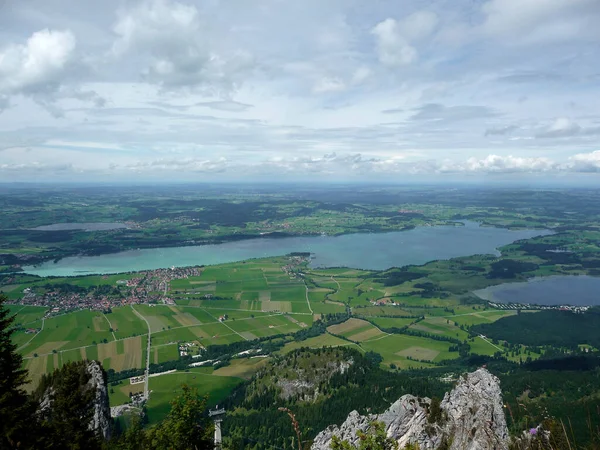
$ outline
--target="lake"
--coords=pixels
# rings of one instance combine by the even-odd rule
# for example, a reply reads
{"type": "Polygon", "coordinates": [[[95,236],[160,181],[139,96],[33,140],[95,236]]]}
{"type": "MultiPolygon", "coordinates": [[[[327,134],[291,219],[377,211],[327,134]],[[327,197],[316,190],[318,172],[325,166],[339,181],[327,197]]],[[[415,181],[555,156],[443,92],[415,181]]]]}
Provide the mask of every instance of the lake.
{"type": "Polygon", "coordinates": [[[212,245],[176,247],[134,250],[96,256],[68,257],[55,262],[47,262],[37,266],[24,267],[25,272],[42,276],[70,276],[94,273],[105,274],[161,268],[219,264],[271,256],[279,256],[295,252],[310,252],[315,255],[311,263],[312,267],[337,267],[341,266],[364,269],[381,270],[391,267],[425,263],[432,260],[479,254],[499,254],[497,248],[515,241],[540,235],[551,234],[546,230],[509,230],[500,228],[482,227],[473,222],[465,222],[464,226],[418,227],[413,230],[384,233],[363,233],[338,236],[323,236],[276,238],[259,238],[212,245]]]}
{"type": "Polygon", "coordinates": [[[127,228],[127,225],[118,222],[112,223],[107,223],[99,222],[97,223],[58,223],[49,225],[39,226],[31,229],[33,230],[42,231],[61,231],[72,230],[95,231],[105,231],[110,230],[127,228]]]}
{"type": "Polygon", "coordinates": [[[559,276],[534,278],[525,282],[511,283],[493,286],[473,292],[478,296],[485,300],[503,303],[523,303],[551,306],[552,305],[572,305],[577,306],[600,305],[600,278],[585,276],[559,276]]]}

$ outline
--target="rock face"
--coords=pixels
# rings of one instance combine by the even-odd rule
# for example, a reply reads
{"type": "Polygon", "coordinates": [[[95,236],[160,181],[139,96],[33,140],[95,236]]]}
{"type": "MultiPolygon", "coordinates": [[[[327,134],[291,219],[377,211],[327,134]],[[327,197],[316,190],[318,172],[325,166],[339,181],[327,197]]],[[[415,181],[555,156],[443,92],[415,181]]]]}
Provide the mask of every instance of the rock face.
{"type": "Polygon", "coordinates": [[[421,450],[443,448],[454,450],[482,450],[487,449],[508,450],[509,436],[504,414],[499,379],[483,368],[474,372],[464,375],[453,390],[446,394],[438,410],[429,398],[420,398],[410,395],[404,395],[380,415],[361,416],[355,411],[351,412],[345,422],[339,427],[331,426],[317,435],[312,446],[312,450],[322,450],[329,449],[333,435],[354,444],[358,443],[357,431],[366,431],[373,420],[385,423],[387,435],[397,441],[401,449],[408,444],[417,444],[421,450]]]}
{"type": "Polygon", "coordinates": [[[89,387],[95,390],[94,413],[92,420],[90,424],[90,429],[95,430],[107,440],[110,438],[112,424],[109,404],[108,389],[104,378],[102,366],[96,361],[90,361],[86,368],[86,372],[90,374],[90,378],[87,384],[89,387]]]}
{"type": "MultiPolygon", "coordinates": [[[[111,411],[109,405],[108,389],[106,384],[102,367],[97,361],[85,361],[83,362],[75,363],[73,370],[82,371],[86,378],[89,378],[85,385],[72,386],[73,389],[79,389],[83,392],[92,392],[91,399],[89,407],[92,411],[91,417],[89,425],[89,429],[106,440],[110,439],[112,428],[111,411]]],[[[41,417],[52,420],[52,417],[58,413],[55,410],[54,399],[57,392],[53,386],[49,386],[43,393],[38,411],[41,417]]],[[[71,413],[68,411],[59,411],[58,415],[71,413]]]]}

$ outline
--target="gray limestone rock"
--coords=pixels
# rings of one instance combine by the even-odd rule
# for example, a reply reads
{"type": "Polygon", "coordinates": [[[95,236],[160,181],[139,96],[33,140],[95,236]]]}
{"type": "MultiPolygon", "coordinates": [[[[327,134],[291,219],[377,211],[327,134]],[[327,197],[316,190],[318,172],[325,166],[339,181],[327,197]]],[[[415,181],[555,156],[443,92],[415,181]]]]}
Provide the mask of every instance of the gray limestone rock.
{"type": "Polygon", "coordinates": [[[319,433],[313,443],[312,450],[322,450],[329,449],[333,435],[354,444],[358,442],[357,431],[366,431],[373,420],[385,423],[387,435],[397,441],[401,449],[408,444],[417,444],[421,450],[436,449],[443,446],[452,450],[482,450],[486,449],[503,450],[508,449],[509,437],[503,409],[502,397],[498,378],[482,368],[474,372],[463,375],[453,390],[446,394],[440,406],[441,412],[440,417],[430,423],[429,419],[430,399],[405,395],[395,402],[384,413],[377,415],[361,416],[355,411],[351,412],[345,422],[339,427],[334,425],[319,433]]]}

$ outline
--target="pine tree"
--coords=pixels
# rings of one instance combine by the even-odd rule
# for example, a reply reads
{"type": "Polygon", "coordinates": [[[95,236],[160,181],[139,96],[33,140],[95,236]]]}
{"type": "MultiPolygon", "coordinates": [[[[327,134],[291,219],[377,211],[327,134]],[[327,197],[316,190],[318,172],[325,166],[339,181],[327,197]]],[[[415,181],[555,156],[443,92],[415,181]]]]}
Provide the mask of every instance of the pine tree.
{"type": "Polygon", "coordinates": [[[199,450],[215,448],[212,437],[214,428],[211,422],[204,415],[208,398],[199,396],[197,389],[183,385],[181,394],[171,401],[171,410],[165,419],[158,425],[149,429],[146,436],[145,448],[150,449],[166,449],[181,450],[194,448],[199,450]]]}
{"type": "Polygon", "coordinates": [[[27,383],[27,371],[22,368],[23,358],[16,352],[17,347],[12,341],[14,317],[4,305],[7,300],[6,296],[0,294],[0,449],[17,447],[26,448],[31,445],[31,415],[33,410],[23,386],[27,383]]]}

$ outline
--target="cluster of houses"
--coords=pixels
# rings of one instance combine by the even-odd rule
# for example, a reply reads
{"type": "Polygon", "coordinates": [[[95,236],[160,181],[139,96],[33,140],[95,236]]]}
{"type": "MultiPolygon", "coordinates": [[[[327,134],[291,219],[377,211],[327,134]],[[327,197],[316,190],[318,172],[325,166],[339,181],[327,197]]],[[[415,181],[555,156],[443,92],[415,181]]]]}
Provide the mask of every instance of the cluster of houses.
{"type": "Polygon", "coordinates": [[[180,343],[179,342],[178,347],[179,354],[181,357],[190,355],[190,354],[197,346],[196,344],[192,343],[180,343]]]}
{"type": "Polygon", "coordinates": [[[591,306],[558,305],[543,305],[520,303],[500,303],[488,301],[489,306],[497,309],[508,310],[552,310],[569,311],[575,313],[585,313],[591,306]]]}
{"type": "Polygon", "coordinates": [[[304,277],[304,273],[296,272],[298,265],[306,261],[308,257],[300,256],[289,256],[290,263],[281,267],[282,272],[283,271],[292,278],[300,277],[304,277]]]}
{"type": "Polygon", "coordinates": [[[174,301],[166,296],[171,281],[175,279],[182,279],[200,275],[201,269],[196,267],[174,268],[167,269],[158,269],[143,272],[127,280],[119,280],[116,285],[121,294],[120,296],[112,294],[100,294],[93,289],[85,293],[77,292],[65,292],[59,288],[41,293],[31,288],[24,289],[22,298],[19,303],[25,305],[50,307],[51,309],[46,313],[46,317],[52,316],[74,310],[89,309],[110,312],[112,307],[135,304],[157,302],[169,304],[174,304],[174,301]]]}

